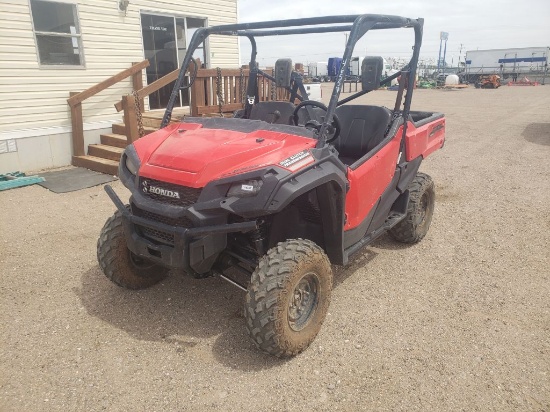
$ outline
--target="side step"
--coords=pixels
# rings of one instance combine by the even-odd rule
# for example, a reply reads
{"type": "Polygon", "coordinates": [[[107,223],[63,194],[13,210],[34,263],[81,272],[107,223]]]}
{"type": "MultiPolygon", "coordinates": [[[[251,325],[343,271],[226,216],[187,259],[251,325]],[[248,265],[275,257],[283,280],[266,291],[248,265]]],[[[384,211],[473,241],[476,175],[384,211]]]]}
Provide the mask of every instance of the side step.
{"type": "Polygon", "coordinates": [[[348,248],[344,250],[344,262],[355,253],[362,249],[365,246],[372,242],[381,235],[394,226],[399,222],[406,217],[406,213],[402,213],[392,212],[388,217],[385,222],[381,227],[374,231],[366,235],[360,240],[356,243],[352,245],[348,248]]]}
{"type": "Polygon", "coordinates": [[[115,176],[118,174],[118,168],[119,162],[112,160],[89,155],[85,156],[72,156],[72,164],[75,166],[83,167],[91,170],[115,176]]]}

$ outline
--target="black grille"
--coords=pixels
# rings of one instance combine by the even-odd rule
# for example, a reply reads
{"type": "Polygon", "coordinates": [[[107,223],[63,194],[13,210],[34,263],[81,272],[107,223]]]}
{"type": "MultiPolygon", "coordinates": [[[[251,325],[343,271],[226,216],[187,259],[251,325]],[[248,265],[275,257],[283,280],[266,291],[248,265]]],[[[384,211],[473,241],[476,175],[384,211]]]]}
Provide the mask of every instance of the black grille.
{"type": "Polygon", "coordinates": [[[201,188],[193,188],[182,186],[147,178],[140,178],[140,190],[143,194],[151,199],[174,205],[186,207],[190,206],[197,202],[202,190],[201,188]],[[173,197],[169,195],[165,195],[151,192],[151,188],[159,189],[169,191],[178,194],[178,197],[173,197]]]}
{"type": "Polygon", "coordinates": [[[152,240],[158,241],[165,244],[172,245],[174,244],[174,238],[173,234],[150,228],[146,227],[140,226],[140,228],[142,235],[152,240]]]}
{"type": "MultiPolygon", "coordinates": [[[[189,228],[194,227],[192,222],[188,217],[172,218],[164,216],[151,212],[140,209],[132,205],[132,211],[134,215],[140,217],[157,222],[163,223],[168,225],[189,228]]],[[[139,229],[143,235],[153,240],[172,245],[174,244],[174,234],[143,226],[138,225],[139,229]]]]}

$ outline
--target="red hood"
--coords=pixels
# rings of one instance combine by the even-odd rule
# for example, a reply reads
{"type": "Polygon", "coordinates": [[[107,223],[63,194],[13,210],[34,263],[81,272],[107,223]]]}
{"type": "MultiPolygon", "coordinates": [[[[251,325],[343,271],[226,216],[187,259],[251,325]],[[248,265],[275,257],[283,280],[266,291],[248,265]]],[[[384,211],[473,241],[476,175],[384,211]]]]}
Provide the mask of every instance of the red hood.
{"type": "Polygon", "coordinates": [[[258,130],[248,133],[220,129],[202,128],[201,124],[183,123],[173,125],[144,137],[133,144],[141,160],[140,175],[154,179],[192,187],[202,187],[212,180],[278,163],[299,152],[315,146],[316,141],[314,139],[273,131],[258,130]]]}

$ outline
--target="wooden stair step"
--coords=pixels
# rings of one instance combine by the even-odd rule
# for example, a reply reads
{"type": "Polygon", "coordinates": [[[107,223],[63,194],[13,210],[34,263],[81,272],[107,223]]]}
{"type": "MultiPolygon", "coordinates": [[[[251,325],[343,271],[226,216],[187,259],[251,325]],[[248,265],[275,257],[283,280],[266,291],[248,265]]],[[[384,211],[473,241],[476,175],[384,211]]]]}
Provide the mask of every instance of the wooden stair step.
{"type": "Polygon", "coordinates": [[[120,148],[124,148],[128,145],[126,136],[121,134],[112,133],[110,134],[101,134],[100,136],[101,144],[109,146],[119,147],[120,148]]]}
{"type": "Polygon", "coordinates": [[[156,128],[157,130],[159,129],[162,122],[162,119],[146,117],[145,114],[142,118],[142,122],[145,127],[149,127],[156,128]]]}
{"type": "Polygon", "coordinates": [[[92,170],[111,175],[117,175],[119,162],[94,156],[86,155],[88,156],[72,156],[72,165],[82,167],[92,170]]]}
{"type": "Polygon", "coordinates": [[[124,148],[107,145],[101,144],[90,144],[88,147],[88,155],[94,156],[111,160],[119,161],[124,150],[124,148]]]}
{"type": "MultiPolygon", "coordinates": [[[[115,134],[125,135],[126,131],[125,124],[123,123],[113,123],[112,126],[112,132],[115,134]]],[[[145,135],[146,135],[158,130],[158,128],[144,125],[144,129],[145,135]]]]}

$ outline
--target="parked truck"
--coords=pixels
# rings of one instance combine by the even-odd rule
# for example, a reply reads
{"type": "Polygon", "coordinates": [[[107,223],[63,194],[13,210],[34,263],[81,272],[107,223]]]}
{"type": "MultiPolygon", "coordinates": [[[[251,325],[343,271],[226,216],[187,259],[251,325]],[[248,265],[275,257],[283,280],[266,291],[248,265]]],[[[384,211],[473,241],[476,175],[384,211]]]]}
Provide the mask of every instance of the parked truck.
{"type": "MultiPolygon", "coordinates": [[[[327,67],[328,71],[328,76],[330,81],[335,81],[339,74],[341,66],[342,66],[342,58],[338,57],[332,57],[328,59],[327,67]]],[[[346,77],[350,75],[349,68],[348,66],[346,73],[345,74],[346,77]]]]}
{"type": "Polygon", "coordinates": [[[308,64],[308,77],[312,79],[315,82],[324,82],[328,81],[328,73],[327,62],[313,62],[308,64]]]}
{"type": "Polygon", "coordinates": [[[550,54],[550,47],[530,47],[526,48],[519,48],[499,49],[467,51],[465,61],[465,71],[460,73],[462,80],[471,83],[475,83],[479,80],[481,76],[495,74],[500,76],[504,79],[510,78],[514,80],[519,77],[528,76],[544,76],[548,69],[548,58],[550,54]]]}

